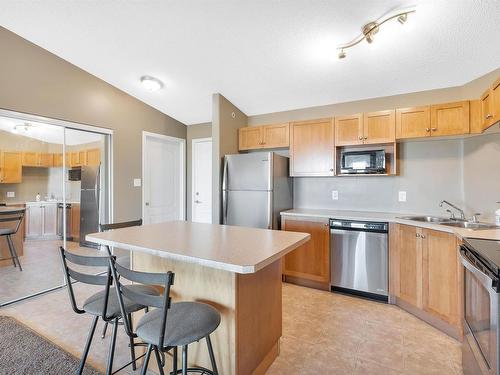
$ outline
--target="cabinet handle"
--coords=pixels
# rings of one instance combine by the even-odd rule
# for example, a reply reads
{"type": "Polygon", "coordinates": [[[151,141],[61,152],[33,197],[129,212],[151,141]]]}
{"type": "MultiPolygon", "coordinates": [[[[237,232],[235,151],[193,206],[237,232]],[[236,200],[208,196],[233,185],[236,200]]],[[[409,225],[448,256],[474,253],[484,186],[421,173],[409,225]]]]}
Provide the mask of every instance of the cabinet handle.
{"type": "Polygon", "coordinates": [[[430,128],[426,128],[426,132],[430,132],[431,129],[430,128]]]}
{"type": "Polygon", "coordinates": [[[364,140],[367,140],[368,138],[369,137],[364,137],[364,140]]]}
{"type": "Polygon", "coordinates": [[[488,114],[484,117],[487,119],[489,119],[493,117],[493,115],[492,114],[488,114]]]}
{"type": "Polygon", "coordinates": [[[335,170],[332,168],[329,170],[332,172],[335,170]]]}
{"type": "Polygon", "coordinates": [[[361,136],[359,136],[359,140],[363,140],[363,137],[361,136]]]}
{"type": "Polygon", "coordinates": [[[422,236],[418,233],[416,233],[416,237],[419,238],[422,236]]]}
{"type": "Polygon", "coordinates": [[[426,237],[426,236],[422,234],[422,235],[419,236],[423,239],[427,238],[426,237]]]}
{"type": "Polygon", "coordinates": [[[438,129],[435,127],[431,129],[433,130],[431,131],[436,131],[438,129]]]}

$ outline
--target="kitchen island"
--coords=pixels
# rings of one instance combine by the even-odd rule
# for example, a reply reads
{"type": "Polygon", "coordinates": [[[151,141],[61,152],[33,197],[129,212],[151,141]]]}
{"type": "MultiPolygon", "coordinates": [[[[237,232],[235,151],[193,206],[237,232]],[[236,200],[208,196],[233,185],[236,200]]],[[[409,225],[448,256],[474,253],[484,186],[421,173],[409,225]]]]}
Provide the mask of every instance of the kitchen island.
{"type": "MultiPolygon", "coordinates": [[[[174,221],[87,235],[86,239],[99,244],[131,250],[132,269],[149,272],[159,272],[174,271],[175,283],[172,289],[173,301],[192,300],[209,303],[218,309],[222,316],[222,320],[212,339],[220,374],[263,374],[279,354],[279,341],[282,331],[281,258],[288,253],[309,240],[310,234],[220,225],[174,221]]],[[[189,364],[211,368],[205,342],[192,344],[189,349],[189,364]]]]}

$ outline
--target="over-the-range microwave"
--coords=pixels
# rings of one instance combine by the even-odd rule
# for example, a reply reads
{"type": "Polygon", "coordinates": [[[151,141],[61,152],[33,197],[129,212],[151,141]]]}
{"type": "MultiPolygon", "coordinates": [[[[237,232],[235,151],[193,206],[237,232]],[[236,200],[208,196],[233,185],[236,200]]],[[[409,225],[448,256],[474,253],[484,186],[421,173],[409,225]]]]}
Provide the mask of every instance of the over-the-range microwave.
{"type": "Polygon", "coordinates": [[[361,150],[359,151],[345,151],[341,152],[341,163],[340,170],[341,174],[386,174],[386,154],[384,150],[361,150]]]}

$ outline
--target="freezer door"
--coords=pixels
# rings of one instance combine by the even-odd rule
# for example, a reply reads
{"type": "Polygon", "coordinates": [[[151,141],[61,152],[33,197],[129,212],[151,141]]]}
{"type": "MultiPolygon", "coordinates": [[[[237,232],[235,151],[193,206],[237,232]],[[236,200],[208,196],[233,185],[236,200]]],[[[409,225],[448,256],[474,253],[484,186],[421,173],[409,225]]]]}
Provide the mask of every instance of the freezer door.
{"type": "Polygon", "coordinates": [[[224,160],[223,189],[232,191],[241,190],[272,190],[272,163],[273,153],[256,153],[233,155],[226,155],[224,160]]]}
{"type": "Polygon", "coordinates": [[[99,218],[98,201],[95,190],[81,190],[80,223],[80,246],[88,246],[95,247],[98,245],[86,241],[85,238],[86,234],[95,233],[99,231],[99,218]]]}
{"type": "Polygon", "coordinates": [[[96,184],[98,183],[99,173],[99,167],[91,166],[84,166],[82,167],[81,168],[81,189],[84,190],[91,190],[96,188],[96,184]]]}
{"type": "Polygon", "coordinates": [[[272,192],[264,191],[224,191],[223,208],[223,224],[258,228],[271,229],[272,225],[272,192]]]}

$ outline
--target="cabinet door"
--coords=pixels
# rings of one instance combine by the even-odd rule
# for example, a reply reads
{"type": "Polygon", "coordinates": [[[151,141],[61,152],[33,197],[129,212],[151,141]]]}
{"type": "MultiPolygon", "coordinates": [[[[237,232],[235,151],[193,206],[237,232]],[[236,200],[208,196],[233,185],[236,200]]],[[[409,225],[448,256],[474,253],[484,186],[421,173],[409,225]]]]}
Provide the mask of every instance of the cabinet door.
{"type": "Polygon", "coordinates": [[[469,133],[469,101],[462,101],[458,102],[444,104],[434,105],[431,106],[431,135],[434,136],[459,135],[469,133]]]}
{"type": "Polygon", "coordinates": [[[71,236],[74,240],[78,240],[80,236],[80,205],[78,204],[72,204],[71,207],[71,236]]]}
{"type": "Polygon", "coordinates": [[[399,266],[399,287],[397,293],[398,298],[414,306],[421,308],[422,304],[422,250],[420,238],[420,229],[416,227],[404,225],[399,225],[398,234],[399,266]]]}
{"type": "Polygon", "coordinates": [[[363,134],[364,144],[391,143],[395,142],[395,110],[386,110],[382,111],[364,113],[363,127],[364,129],[363,134]]]}
{"type": "Polygon", "coordinates": [[[335,144],[338,146],[363,144],[363,114],[355,114],[357,115],[347,116],[335,117],[335,144]]]}
{"type": "Polygon", "coordinates": [[[283,264],[283,274],[304,279],[322,283],[329,283],[330,279],[330,260],[329,237],[329,226],[327,223],[319,222],[292,220],[285,220],[283,230],[289,231],[309,233],[311,236],[311,240],[304,244],[285,256],[283,264]]]}
{"type": "Polygon", "coordinates": [[[51,153],[40,153],[39,156],[39,166],[44,167],[51,167],[54,165],[53,158],[53,154],[51,153]]]}
{"type": "Polygon", "coordinates": [[[500,79],[496,80],[492,86],[491,91],[491,104],[493,115],[493,123],[500,121],[500,79]]]}
{"type": "Polygon", "coordinates": [[[26,238],[36,238],[42,236],[42,210],[41,205],[28,205],[26,208],[26,238]]]}
{"type": "Polygon", "coordinates": [[[252,126],[250,127],[244,127],[239,129],[239,150],[246,150],[257,149],[262,148],[263,144],[262,135],[262,127],[258,126],[252,126]]]}
{"type": "Polygon", "coordinates": [[[22,152],[22,164],[23,166],[27,166],[38,167],[39,165],[39,153],[35,152],[22,152]]]}
{"type": "Polygon", "coordinates": [[[99,166],[100,164],[100,150],[98,149],[90,149],[86,151],[86,165],[91,166],[99,166]]]}
{"type": "Polygon", "coordinates": [[[283,124],[262,126],[263,148],[278,148],[289,147],[290,142],[289,131],[289,123],[283,124]]]}
{"type": "Polygon", "coordinates": [[[430,106],[422,106],[416,107],[400,108],[396,110],[396,139],[415,138],[430,136],[431,127],[430,122],[430,106]]]}
{"type": "Polygon", "coordinates": [[[42,205],[42,213],[43,217],[42,224],[43,222],[42,231],[42,236],[52,237],[57,235],[57,204],[46,204],[42,205]]]}
{"type": "Polygon", "coordinates": [[[0,153],[0,183],[22,183],[22,156],[20,152],[9,152],[5,151],[0,153]]]}
{"type": "Polygon", "coordinates": [[[334,175],[334,138],[333,123],[332,119],[316,120],[290,123],[290,176],[330,176],[334,175]]]}
{"type": "Polygon", "coordinates": [[[493,104],[492,92],[489,88],[488,90],[484,92],[480,99],[481,105],[481,110],[482,126],[484,130],[494,123],[493,104]]]}
{"type": "Polygon", "coordinates": [[[63,164],[63,154],[61,153],[55,153],[53,156],[53,166],[56,167],[61,167],[63,164]]]}
{"type": "Polygon", "coordinates": [[[453,325],[459,326],[461,322],[459,316],[459,274],[458,276],[459,263],[456,237],[452,234],[443,232],[424,229],[422,232],[423,264],[423,306],[424,310],[445,321],[453,325]]]}
{"type": "Polygon", "coordinates": [[[80,151],[77,151],[71,152],[71,165],[72,167],[85,166],[86,164],[86,151],[84,150],[80,151]]]}

